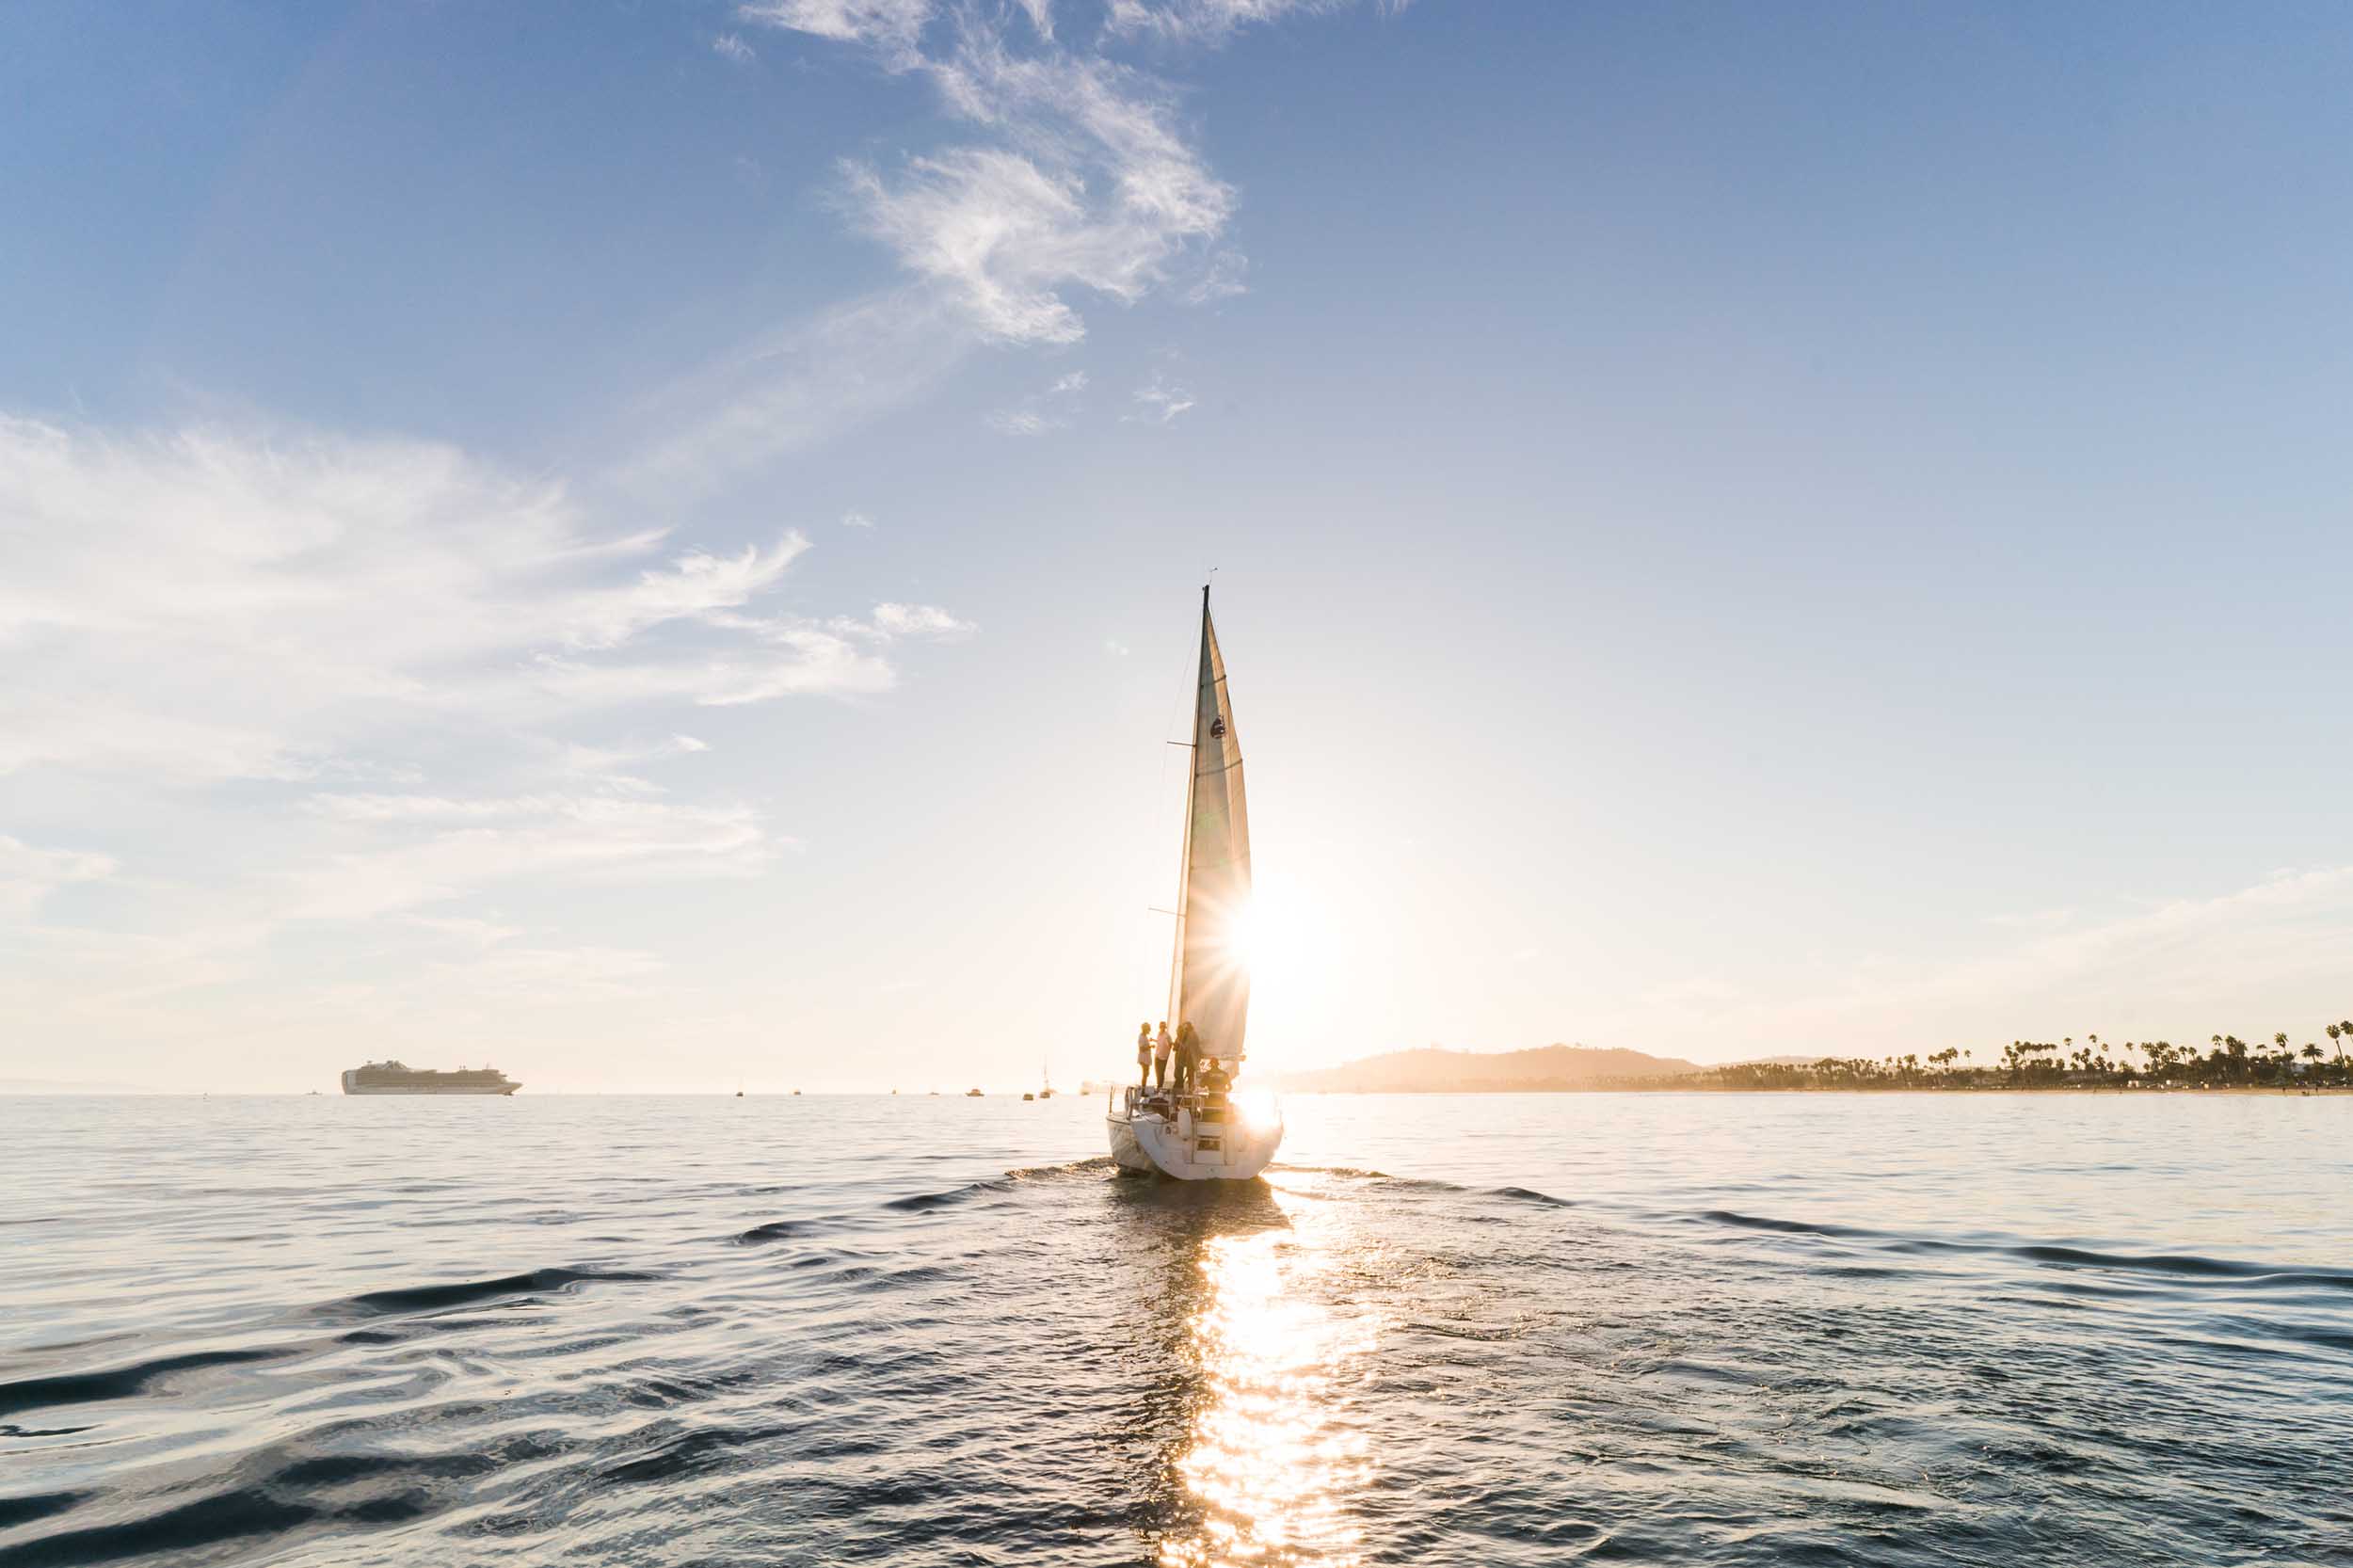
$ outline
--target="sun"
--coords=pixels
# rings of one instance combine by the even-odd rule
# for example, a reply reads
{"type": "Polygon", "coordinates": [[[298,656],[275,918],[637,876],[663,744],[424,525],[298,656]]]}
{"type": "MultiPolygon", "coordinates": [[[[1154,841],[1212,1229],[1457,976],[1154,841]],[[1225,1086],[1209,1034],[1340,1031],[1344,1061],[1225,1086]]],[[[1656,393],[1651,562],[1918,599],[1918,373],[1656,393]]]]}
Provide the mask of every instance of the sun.
{"type": "Polygon", "coordinates": [[[1189,935],[1199,940],[1212,977],[1225,984],[1243,976],[1250,995],[1249,1054],[1260,1068],[1321,1045],[1354,988],[1345,930],[1310,884],[1285,871],[1260,872],[1251,894],[1232,906],[1194,906],[1189,935]]]}
{"type": "Polygon", "coordinates": [[[1282,976],[1315,961],[1325,929],[1297,884],[1288,876],[1271,875],[1259,880],[1249,897],[1232,918],[1228,941],[1236,960],[1248,968],[1256,984],[1282,976]]]}

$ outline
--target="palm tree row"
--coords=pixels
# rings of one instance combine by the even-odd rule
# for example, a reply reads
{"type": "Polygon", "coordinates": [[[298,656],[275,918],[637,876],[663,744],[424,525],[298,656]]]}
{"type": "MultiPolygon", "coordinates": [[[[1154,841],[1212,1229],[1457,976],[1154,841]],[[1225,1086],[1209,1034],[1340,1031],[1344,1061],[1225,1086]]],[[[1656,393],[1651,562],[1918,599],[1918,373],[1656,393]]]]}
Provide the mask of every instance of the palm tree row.
{"type": "Polygon", "coordinates": [[[2112,1043],[2089,1034],[2080,1046],[2071,1035],[2058,1042],[2014,1040],[2002,1049],[1997,1060],[1979,1066],[1971,1052],[1953,1047],[1934,1053],[1893,1055],[1879,1059],[1826,1057],[1812,1063],[1739,1064],[1655,1081],[1657,1088],[1801,1089],[1946,1088],[1966,1089],[2164,1086],[2353,1086],[2353,1066],[2344,1048],[2353,1045],[2353,1018],[2327,1023],[2328,1050],[2313,1040],[2296,1048],[2285,1032],[2274,1032],[2268,1044],[2251,1044],[2233,1034],[2214,1034],[2206,1050],[2164,1041],[2112,1043]]]}

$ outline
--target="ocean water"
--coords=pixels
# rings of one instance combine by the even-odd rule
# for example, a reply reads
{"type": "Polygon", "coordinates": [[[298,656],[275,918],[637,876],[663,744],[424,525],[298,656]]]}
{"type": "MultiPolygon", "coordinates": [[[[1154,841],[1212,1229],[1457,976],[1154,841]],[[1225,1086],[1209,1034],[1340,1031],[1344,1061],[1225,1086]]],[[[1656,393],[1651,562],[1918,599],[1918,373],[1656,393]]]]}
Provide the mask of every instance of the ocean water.
{"type": "Polygon", "coordinates": [[[0,1563],[573,1564],[1761,1564],[2353,1562],[2353,1098],[2205,1096],[1593,1096],[1293,1098],[1284,1161],[1264,1182],[1221,1191],[1115,1176],[1101,1158],[1100,1103],[949,1097],[538,1098],[0,1099],[0,1563]]]}

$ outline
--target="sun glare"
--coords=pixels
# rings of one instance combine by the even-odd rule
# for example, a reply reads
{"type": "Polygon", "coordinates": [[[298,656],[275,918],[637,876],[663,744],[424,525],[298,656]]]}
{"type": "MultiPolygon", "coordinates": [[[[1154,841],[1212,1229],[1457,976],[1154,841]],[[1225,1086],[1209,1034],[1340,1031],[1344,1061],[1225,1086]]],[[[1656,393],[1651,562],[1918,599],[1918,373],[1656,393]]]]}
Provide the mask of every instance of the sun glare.
{"type": "Polygon", "coordinates": [[[1232,945],[1241,960],[1250,968],[1254,980],[1262,981],[1273,971],[1294,968],[1312,958],[1321,929],[1296,884],[1286,877],[1271,876],[1260,881],[1233,922],[1232,945]]]}
{"type": "Polygon", "coordinates": [[[1302,1032],[1318,1026],[1339,1003],[1348,984],[1338,957],[1344,943],[1327,910],[1298,879],[1283,872],[1259,875],[1249,901],[1231,920],[1225,943],[1228,962],[1247,968],[1252,992],[1252,1058],[1260,1071],[1292,1057],[1310,1042],[1302,1032]]]}

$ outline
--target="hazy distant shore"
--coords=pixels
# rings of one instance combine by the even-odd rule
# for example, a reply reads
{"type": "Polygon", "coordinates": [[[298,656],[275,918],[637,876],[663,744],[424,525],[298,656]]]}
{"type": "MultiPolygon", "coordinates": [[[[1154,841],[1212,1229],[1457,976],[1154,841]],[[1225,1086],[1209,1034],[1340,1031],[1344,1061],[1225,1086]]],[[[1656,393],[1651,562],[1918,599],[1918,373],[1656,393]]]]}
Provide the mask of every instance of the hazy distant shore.
{"type": "Polygon", "coordinates": [[[1740,1094],[1884,1096],[1891,1095],[2133,1095],[2205,1094],[2219,1096],[2353,1096],[2353,1086],[2342,1083],[2229,1084],[2062,1084],[1994,1083],[1954,1085],[1839,1085],[1758,1086],[1625,1080],[1607,1080],[1561,1086],[1531,1085],[1433,1087],[1409,1089],[1339,1088],[1289,1089],[1289,1094],[1334,1096],[1411,1095],[1634,1094],[1690,1095],[1740,1094]]]}
{"type": "Polygon", "coordinates": [[[2353,1019],[2325,1024],[2326,1048],[2315,1039],[2297,1048],[2282,1031],[2259,1044],[2217,1033],[2204,1051],[2162,1041],[2103,1043],[2096,1034],[2053,1042],[2012,1041],[1984,1065],[1961,1048],[1877,1058],[1785,1057],[1708,1066],[1626,1049],[1561,1045],[1498,1053],[1455,1051],[1434,1047],[1373,1056],[1330,1068],[1276,1076],[1275,1086],[1293,1093],[1566,1093],[1625,1092],[1858,1093],[2325,1093],[2353,1089],[2353,1064],[2339,1052],[2353,1040],[2353,1019]]]}

